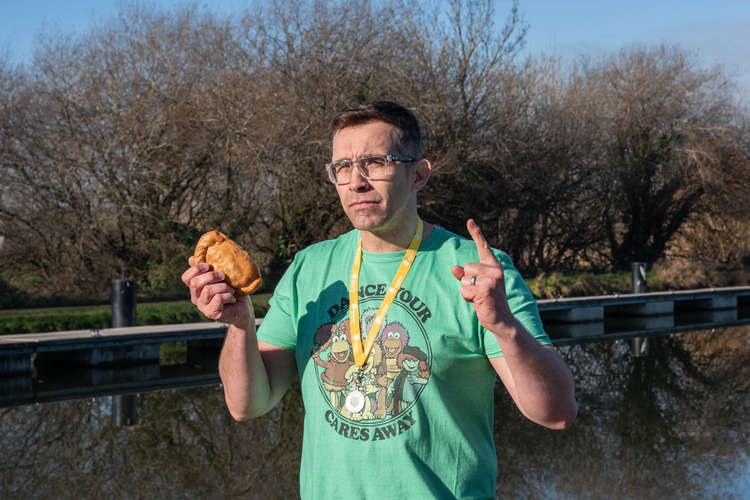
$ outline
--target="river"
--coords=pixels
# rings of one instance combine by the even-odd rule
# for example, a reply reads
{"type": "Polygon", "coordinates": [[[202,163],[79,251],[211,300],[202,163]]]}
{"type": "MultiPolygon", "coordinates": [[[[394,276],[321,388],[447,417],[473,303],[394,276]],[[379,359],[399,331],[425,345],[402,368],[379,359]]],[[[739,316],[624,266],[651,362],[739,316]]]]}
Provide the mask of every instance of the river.
{"type": "MultiPolygon", "coordinates": [[[[749,498],[750,490],[750,325],[667,335],[649,340],[647,355],[636,357],[625,340],[559,346],[573,372],[580,409],[576,424],[568,431],[550,431],[527,421],[519,413],[501,386],[496,386],[495,437],[499,462],[497,498],[749,498]]],[[[303,416],[297,385],[269,415],[244,424],[233,421],[226,411],[220,386],[212,381],[207,385],[158,390],[125,396],[137,409],[134,425],[113,425],[113,403],[122,403],[122,398],[97,395],[78,399],[0,407],[2,471],[0,498],[297,498],[301,424],[303,416]]]]}

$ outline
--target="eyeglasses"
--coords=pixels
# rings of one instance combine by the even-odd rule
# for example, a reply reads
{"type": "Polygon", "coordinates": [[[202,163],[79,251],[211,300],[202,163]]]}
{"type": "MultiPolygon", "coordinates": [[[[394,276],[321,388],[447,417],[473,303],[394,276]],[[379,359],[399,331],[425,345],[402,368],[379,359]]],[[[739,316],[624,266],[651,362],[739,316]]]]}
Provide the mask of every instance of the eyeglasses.
{"type": "Polygon", "coordinates": [[[362,177],[368,180],[386,180],[391,178],[394,174],[396,170],[394,163],[399,162],[411,163],[418,160],[408,156],[396,155],[389,154],[384,156],[378,155],[362,156],[353,161],[349,159],[344,159],[325,164],[331,182],[338,185],[345,185],[351,182],[352,173],[354,164],[362,177]]]}

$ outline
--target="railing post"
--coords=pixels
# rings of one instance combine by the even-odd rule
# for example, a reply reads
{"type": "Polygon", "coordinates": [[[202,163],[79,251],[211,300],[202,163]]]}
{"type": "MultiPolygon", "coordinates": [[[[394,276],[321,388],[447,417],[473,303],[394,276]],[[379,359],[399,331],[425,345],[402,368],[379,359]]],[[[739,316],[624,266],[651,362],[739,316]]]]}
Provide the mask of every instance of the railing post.
{"type": "Polygon", "coordinates": [[[633,285],[633,293],[645,293],[648,289],[646,281],[646,262],[633,262],[630,266],[630,274],[633,285]]]}
{"type": "MultiPolygon", "coordinates": [[[[112,320],[110,325],[114,328],[136,326],[136,303],[135,284],[133,280],[112,279],[111,286],[112,320]]],[[[123,395],[113,395],[111,400],[112,414],[112,425],[117,426],[126,426],[135,425],[137,412],[137,394],[127,394],[123,395]]]]}
{"type": "Polygon", "coordinates": [[[111,403],[112,407],[112,425],[118,427],[136,425],[137,407],[137,394],[125,394],[123,395],[113,395],[111,403]]]}
{"type": "Polygon", "coordinates": [[[630,341],[631,350],[634,357],[640,357],[646,355],[648,350],[648,337],[632,337],[630,341]]]}
{"type": "MultiPolygon", "coordinates": [[[[631,267],[631,271],[632,289],[633,293],[645,293],[647,290],[647,283],[646,262],[632,262],[631,267]]],[[[644,355],[647,353],[648,341],[646,337],[635,337],[630,339],[631,350],[634,356],[639,357],[644,355]]]]}
{"type": "Polygon", "coordinates": [[[646,272],[647,262],[633,262],[631,265],[631,269],[632,289],[633,293],[645,293],[647,290],[647,276],[646,272]]]}
{"type": "Polygon", "coordinates": [[[135,284],[132,280],[112,279],[111,284],[112,320],[111,324],[112,328],[136,326],[136,303],[135,284]]]}

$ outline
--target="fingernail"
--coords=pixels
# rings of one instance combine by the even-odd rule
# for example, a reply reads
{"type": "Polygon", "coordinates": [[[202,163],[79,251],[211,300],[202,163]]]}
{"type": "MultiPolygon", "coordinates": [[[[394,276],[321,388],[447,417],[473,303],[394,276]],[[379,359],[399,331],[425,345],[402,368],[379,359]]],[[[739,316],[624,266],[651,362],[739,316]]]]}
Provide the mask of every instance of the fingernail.
{"type": "Polygon", "coordinates": [[[215,275],[215,279],[219,280],[223,280],[224,278],[224,274],[220,272],[216,272],[215,275]]]}

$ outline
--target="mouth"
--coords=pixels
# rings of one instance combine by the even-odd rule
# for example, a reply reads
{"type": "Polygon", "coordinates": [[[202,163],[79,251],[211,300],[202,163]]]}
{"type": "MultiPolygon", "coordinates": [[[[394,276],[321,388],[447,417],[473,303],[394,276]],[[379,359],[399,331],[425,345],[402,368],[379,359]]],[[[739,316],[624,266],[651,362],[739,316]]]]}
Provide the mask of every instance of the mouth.
{"type": "Polygon", "coordinates": [[[375,201],[359,200],[361,201],[356,201],[351,203],[349,206],[352,209],[365,209],[375,207],[379,204],[375,201]]]}
{"type": "Polygon", "coordinates": [[[347,357],[348,353],[348,351],[342,351],[340,352],[334,352],[333,354],[336,360],[340,362],[344,361],[347,357]]]}

